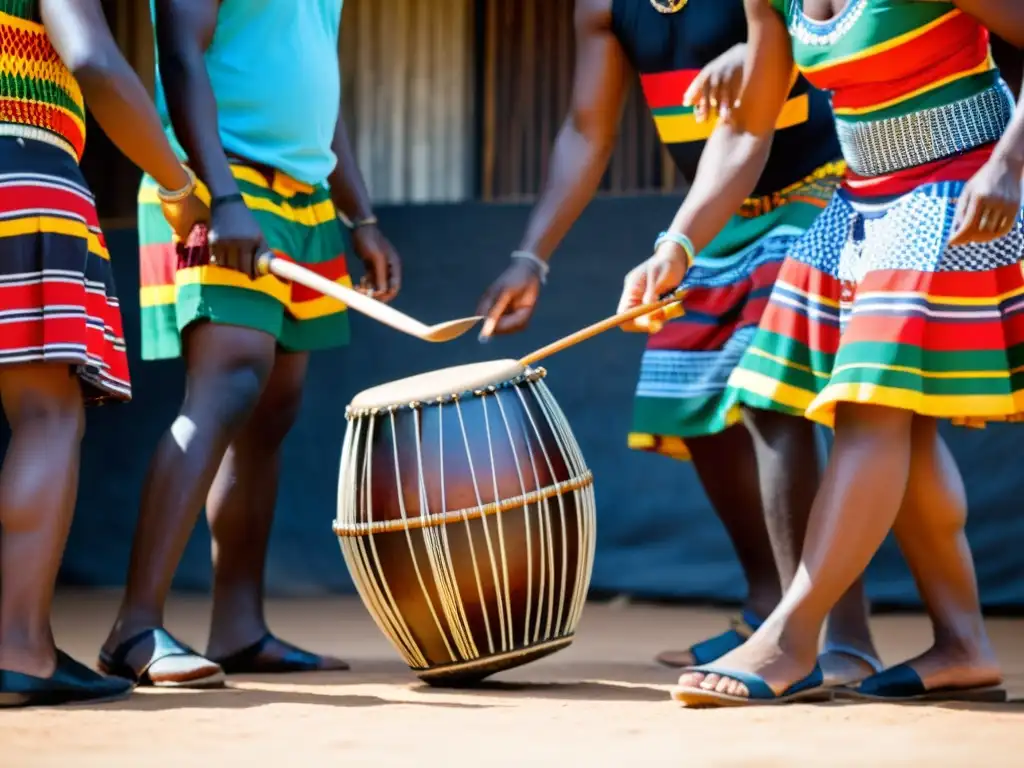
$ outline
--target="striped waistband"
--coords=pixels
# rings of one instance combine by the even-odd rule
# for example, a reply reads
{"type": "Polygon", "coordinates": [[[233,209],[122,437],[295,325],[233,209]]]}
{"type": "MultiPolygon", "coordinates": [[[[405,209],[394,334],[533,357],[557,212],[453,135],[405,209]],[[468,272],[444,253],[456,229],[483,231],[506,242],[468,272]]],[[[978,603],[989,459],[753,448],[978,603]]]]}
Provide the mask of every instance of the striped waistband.
{"type": "Polygon", "coordinates": [[[837,134],[844,157],[851,171],[860,176],[868,177],[885,175],[956,155],[999,140],[1009,124],[1014,108],[1014,99],[1005,83],[1001,82],[963,100],[897,117],[865,122],[836,121],[837,134]]]}
{"type": "Polygon", "coordinates": [[[42,142],[65,151],[78,161],[78,155],[71,143],[51,131],[34,126],[15,123],[0,123],[0,137],[12,137],[42,142]]]}
{"type": "Polygon", "coordinates": [[[317,189],[312,185],[306,184],[273,167],[243,158],[228,152],[228,158],[234,176],[268,188],[283,197],[291,197],[298,194],[307,195],[311,194],[317,189]]]}
{"type": "Polygon", "coordinates": [[[745,200],[738,214],[745,218],[752,218],[767,214],[787,203],[793,194],[812,185],[828,179],[841,179],[846,173],[846,164],[843,160],[824,164],[816,169],[806,177],[776,192],[745,200]]]}

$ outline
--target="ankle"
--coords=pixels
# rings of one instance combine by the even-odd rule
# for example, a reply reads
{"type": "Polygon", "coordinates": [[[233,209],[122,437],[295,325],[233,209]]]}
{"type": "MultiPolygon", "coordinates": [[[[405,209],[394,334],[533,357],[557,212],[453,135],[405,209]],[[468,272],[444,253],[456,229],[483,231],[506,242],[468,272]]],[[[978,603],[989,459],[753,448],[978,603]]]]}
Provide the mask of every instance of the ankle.
{"type": "Polygon", "coordinates": [[[56,667],[56,650],[50,642],[30,646],[5,642],[0,644],[0,670],[21,673],[45,679],[53,675],[56,667]]]}
{"type": "Polygon", "coordinates": [[[113,647],[127,641],[148,629],[162,628],[164,624],[163,610],[143,609],[134,607],[128,608],[123,607],[110,631],[107,642],[108,650],[113,650],[113,647]]]}

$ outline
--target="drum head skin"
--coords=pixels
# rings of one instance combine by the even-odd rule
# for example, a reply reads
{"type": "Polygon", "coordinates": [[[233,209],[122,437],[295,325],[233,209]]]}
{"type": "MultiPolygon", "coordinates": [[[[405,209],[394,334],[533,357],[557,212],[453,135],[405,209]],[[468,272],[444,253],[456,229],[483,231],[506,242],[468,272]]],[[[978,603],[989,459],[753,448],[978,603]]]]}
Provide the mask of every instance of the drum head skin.
{"type": "Polygon", "coordinates": [[[415,402],[425,403],[508,382],[524,373],[527,369],[516,360],[506,359],[451,367],[398,380],[365,390],[354,398],[350,407],[355,410],[383,409],[415,402]]]}

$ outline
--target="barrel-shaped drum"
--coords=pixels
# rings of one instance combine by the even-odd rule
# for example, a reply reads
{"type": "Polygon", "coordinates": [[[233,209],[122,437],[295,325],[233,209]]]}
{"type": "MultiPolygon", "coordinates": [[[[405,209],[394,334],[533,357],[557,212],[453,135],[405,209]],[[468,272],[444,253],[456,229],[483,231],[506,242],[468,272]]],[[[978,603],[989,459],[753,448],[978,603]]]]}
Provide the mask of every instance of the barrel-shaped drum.
{"type": "Polygon", "coordinates": [[[342,456],[335,533],[360,596],[379,627],[419,678],[436,685],[465,685],[554,652],[570,644],[582,612],[592,573],[595,538],[595,509],[592,478],[565,417],[543,380],[544,369],[525,368],[514,361],[496,361],[441,370],[373,388],[358,395],[347,410],[348,424],[342,456]]]}

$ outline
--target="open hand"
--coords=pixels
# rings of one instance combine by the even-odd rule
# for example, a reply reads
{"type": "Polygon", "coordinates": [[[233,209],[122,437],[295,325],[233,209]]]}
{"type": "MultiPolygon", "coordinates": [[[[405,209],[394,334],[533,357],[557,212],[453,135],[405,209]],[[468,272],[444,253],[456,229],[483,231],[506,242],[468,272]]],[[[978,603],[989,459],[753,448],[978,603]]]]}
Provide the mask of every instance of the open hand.
{"type": "Polygon", "coordinates": [[[986,242],[1008,235],[1019,216],[1022,204],[1022,188],[1021,169],[994,155],[968,182],[961,193],[954,218],[953,232],[949,241],[949,246],[986,242]]]}
{"type": "Polygon", "coordinates": [[[733,109],[738,107],[742,85],[746,50],[746,44],[737,44],[704,67],[690,85],[683,98],[683,106],[692,106],[698,123],[717,116],[722,119],[727,119],[733,109]]]}

